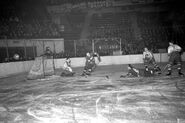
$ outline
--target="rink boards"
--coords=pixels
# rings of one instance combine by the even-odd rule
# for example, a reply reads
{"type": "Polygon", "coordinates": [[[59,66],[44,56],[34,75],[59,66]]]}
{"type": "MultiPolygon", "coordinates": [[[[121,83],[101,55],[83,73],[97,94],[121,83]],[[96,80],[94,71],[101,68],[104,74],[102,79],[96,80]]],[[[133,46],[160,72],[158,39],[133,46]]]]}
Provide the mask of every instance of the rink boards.
{"type": "MultiPolygon", "coordinates": [[[[137,54],[139,55],[130,55],[112,56],[102,56],[101,59],[102,61],[99,63],[98,64],[99,66],[108,65],[113,65],[128,64],[136,64],[143,63],[143,58],[142,54],[137,54]]],[[[0,78],[8,76],[19,73],[28,72],[32,66],[34,62],[35,61],[22,61],[24,62],[19,62],[1,63],[0,66],[0,78]]],[[[83,67],[85,63],[85,59],[84,57],[81,57],[77,58],[71,58],[72,66],[73,67],[83,67]]],[[[167,62],[168,60],[168,55],[165,53],[162,53],[158,54],[154,54],[154,56],[157,62],[167,62]]],[[[54,60],[55,68],[62,68],[65,59],[56,59],[54,60]]],[[[182,55],[182,60],[185,61],[185,54],[182,55]]]]}

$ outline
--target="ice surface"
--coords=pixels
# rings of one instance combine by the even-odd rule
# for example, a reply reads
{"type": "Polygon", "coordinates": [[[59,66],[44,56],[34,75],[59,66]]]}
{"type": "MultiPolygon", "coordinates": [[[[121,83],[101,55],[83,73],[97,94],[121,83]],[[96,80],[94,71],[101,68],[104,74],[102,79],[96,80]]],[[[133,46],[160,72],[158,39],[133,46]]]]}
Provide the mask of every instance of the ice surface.
{"type": "Polygon", "coordinates": [[[73,77],[62,77],[55,75],[37,80],[25,80],[26,74],[21,74],[6,78],[0,78],[0,121],[4,122],[17,123],[185,123],[185,78],[174,75],[170,77],[166,77],[163,75],[147,78],[118,78],[122,74],[126,74],[126,66],[106,66],[104,67],[98,67],[92,75],[86,78],[79,76],[83,68],[74,69],[77,74],[73,77]]]}

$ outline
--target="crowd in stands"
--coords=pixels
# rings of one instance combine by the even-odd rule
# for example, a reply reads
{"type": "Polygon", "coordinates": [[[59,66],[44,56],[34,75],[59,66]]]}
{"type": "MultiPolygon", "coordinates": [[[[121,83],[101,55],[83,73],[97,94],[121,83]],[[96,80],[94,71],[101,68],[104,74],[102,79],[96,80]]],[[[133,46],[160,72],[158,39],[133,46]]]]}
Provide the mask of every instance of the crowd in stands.
{"type": "MultiPolygon", "coordinates": [[[[154,13],[140,13],[142,14],[137,14],[137,20],[138,26],[140,29],[141,34],[141,38],[145,45],[146,46],[148,46],[155,51],[156,51],[156,46],[159,50],[161,48],[165,48],[167,46],[169,39],[170,36],[172,32],[171,31],[171,26],[166,22],[163,23],[163,19],[162,21],[160,17],[162,17],[158,15],[160,14],[154,13]]],[[[163,16],[165,16],[164,14],[163,16]]]]}
{"type": "MultiPolygon", "coordinates": [[[[100,43],[95,45],[95,50],[99,52],[101,56],[102,55],[113,55],[115,51],[120,51],[120,46],[119,41],[112,43],[107,40],[114,38],[121,39],[122,44],[121,45],[122,55],[134,54],[138,54],[142,53],[145,46],[147,47],[155,53],[160,49],[166,48],[168,44],[169,38],[177,41],[180,40],[184,40],[184,35],[185,27],[180,25],[173,26],[169,20],[165,20],[166,16],[164,12],[162,16],[157,12],[137,12],[136,15],[137,26],[139,30],[140,35],[138,39],[136,38],[135,33],[135,27],[133,23],[133,13],[125,12],[105,12],[99,13],[97,12],[92,15],[90,22],[90,26],[88,27],[88,31],[90,34],[88,38],[90,41],[98,39],[104,40],[102,44],[100,43]],[[174,27],[176,31],[181,33],[174,33],[174,27]]],[[[63,30],[60,30],[60,27],[56,24],[52,22],[50,17],[47,12],[39,14],[34,10],[26,9],[23,11],[18,11],[14,8],[7,8],[5,9],[0,9],[0,39],[34,39],[63,38],[66,40],[72,41],[65,44],[65,52],[62,52],[55,54],[55,58],[65,58],[69,53],[71,57],[83,57],[90,48],[86,46],[92,46],[92,42],[88,44],[79,46],[75,48],[74,40],[80,39],[81,34],[85,24],[85,17],[87,17],[87,12],[81,11],[72,10],[65,13],[64,18],[61,18],[64,24],[63,30]]],[[[86,6],[91,6],[88,8],[101,7],[106,7],[109,2],[110,4],[112,0],[96,0],[98,1],[90,0],[48,0],[48,2],[55,2],[53,4],[57,3],[66,5],[70,3],[76,6],[77,3],[80,7],[84,2],[86,6]]],[[[30,57],[24,58],[24,51],[21,51],[19,60],[30,60],[34,57],[30,57]]],[[[4,61],[14,61],[11,54],[9,59],[5,58],[4,61]]],[[[6,48],[1,51],[6,53],[6,48]]]]}
{"type": "Polygon", "coordinates": [[[0,38],[14,39],[27,38],[56,38],[61,36],[61,34],[56,24],[52,23],[51,20],[47,20],[37,19],[39,18],[36,14],[33,16],[29,13],[25,12],[20,14],[21,13],[15,13],[17,12],[13,9],[5,9],[0,12],[0,38]]]}
{"type": "MultiPolygon", "coordinates": [[[[122,54],[137,54],[142,53],[143,49],[143,47],[147,47],[155,53],[159,52],[158,49],[166,49],[169,40],[179,41],[184,39],[184,26],[179,26],[177,25],[176,27],[172,26],[169,20],[168,19],[166,20],[168,14],[164,13],[153,12],[145,13],[137,13],[136,16],[138,29],[139,27],[140,34],[139,38],[134,38],[133,32],[134,28],[132,25],[133,22],[130,18],[131,14],[129,13],[110,13],[94,14],[92,18],[90,30],[91,34],[89,38],[94,39],[103,38],[108,39],[114,37],[121,38],[122,40],[122,54]],[[176,28],[176,32],[178,32],[179,33],[174,33],[174,28],[176,28]]],[[[101,51],[104,52],[104,50],[101,51]]]]}
{"type": "MultiPolygon", "coordinates": [[[[121,38],[122,42],[128,41],[127,42],[135,40],[133,34],[133,29],[131,24],[132,22],[130,16],[132,15],[128,13],[103,13],[101,14],[94,14],[91,21],[90,28],[91,36],[90,34],[89,38],[94,39],[105,39],[117,38],[121,38]]],[[[139,53],[131,50],[133,49],[129,48],[133,46],[132,45],[126,46],[128,45],[124,45],[122,46],[123,52],[123,54],[132,53],[139,53]],[[130,52],[131,51],[133,52],[130,52]]],[[[103,52],[101,53],[107,55],[112,55],[114,50],[118,50],[120,49],[115,49],[113,50],[110,48],[109,47],[110,51],[106,51],[106,48],[101,48],[103,49],[99,52],[103,52]]]]}
{"type": "Polygon", "coordinates": [[[90,31],[91,33],[90,38],[103,38],[122,37],[127,37],[131,38],[132,33],[131,22],[128,14],[122,13],[103,13],[101,14],[94,14],[92,18],[91,23],[90,31]],[[129,35],[130,33],[130,37],[129,35]],[[126,35],[128,36],[125,36],[126,35]]]}
{"type": "Polygon", "coordinates": [[[64,31],[62,36],[63,36],[64,39],[69,40],[76,40],[80,38],[81,33],[84,26],[85,20],[85,16],[88,14],[84,12],[80,12],[76,11],[78,12],[69,12],[65,14],[65,18],[66,19],[62,18],[64,22],[64,20],[67,21],[63,23],[65,23],[65,31],[64,31]]]}
{"type": "Polygon", "coordinates": [[[69,11],[75,8],[84,9],[89,8],[87,9],[92,8],[99,8],[108,7],[112,6],[114,0],[47,0],[47,4],[50,5],[62,5],[60,6],[66,10],[63,11],[69,11]]]}

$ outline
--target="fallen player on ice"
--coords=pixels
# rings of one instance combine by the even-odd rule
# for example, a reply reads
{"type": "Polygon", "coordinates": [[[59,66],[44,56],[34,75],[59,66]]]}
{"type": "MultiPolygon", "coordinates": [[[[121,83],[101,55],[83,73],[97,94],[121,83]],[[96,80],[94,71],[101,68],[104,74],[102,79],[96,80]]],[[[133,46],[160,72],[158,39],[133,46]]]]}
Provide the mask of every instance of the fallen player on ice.
{"type": "Polygon", "coordinates": [[[123,78],[130,77],[150,77],[156,75],[155,70],[153,69],[151,69],[147,67],[144,68],[146,69],[138,69],[134,67],[130,64],[128,64],[128,73],[125,75],[121,75],[120,78],[125,77],[123,78]]]}

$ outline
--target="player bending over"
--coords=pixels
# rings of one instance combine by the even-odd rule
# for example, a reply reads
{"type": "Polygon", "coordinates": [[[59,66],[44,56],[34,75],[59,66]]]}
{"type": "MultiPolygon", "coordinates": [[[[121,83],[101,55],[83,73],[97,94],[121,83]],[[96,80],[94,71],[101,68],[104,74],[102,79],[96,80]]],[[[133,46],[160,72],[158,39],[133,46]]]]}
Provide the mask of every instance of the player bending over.
{"type": "Polygon", "coordinates": [[[144,68],[146,69],[138,69],[134,67],[130,64],[128,64],[128,73],[126,75],[122,75],[119,77],[148,77],[156,75],[155,74],[155,73],[154,69],[150,69],[147,67],[144,68]]]}
{"type": "Polygon", "coordinates": [[[71,67],[71,61],[69,57],[67,57],[64,63],[63,68],[64,70],[61,74],[61,76],[72,76],[76,73],[75,72],[74,73],[71,67]]]}
{"type": "Polygon", "coordinates": [[[46,51],[45,49],[43,56],[46,56],[47,59],[51,59],[53,57],[53,53],[50,48],[51,47],[46,47],[46,51]]]}
{"type": "Polygon", "coordinates": [[[169,62],[167,66],[168,66],[168,73],[165,75],[169,75],[167,76],[171,75],[172,70],[172,66],[175,65],[177,65],[178,73],[181,77],[182,76],[185,74],[181,73],[181,64],[182,66],[181,54],[182,48],[176,44],[172,43],[174,42],[169,42],[168,53],[169,58],[169,62]]]}
{"type": "Polygon", "coordinates": [[[85,66],[83,71],[82,76],[86,75],[90,75],[95,69],[97,65],[95,61],[95,56],[99,57],[98,58],[98,61],[101,62],[101,60],[99,54],[95,52],[90,52],[92,53],[87,52],[86,55],[86,59],[85,66]]]}
{"type": "Polygon", "coordinates": [[[152,52],[148,50],[149,49],[145,47],[144,50],[143,55],[143,59],[145,67],[146,68],[148,68],[149,65],[153,65],[154,67],[155,72],[158,72],[160,74],[161,73],[161,69],[160,68],[157,64],[154,57],[152,52]]]}

